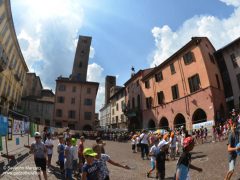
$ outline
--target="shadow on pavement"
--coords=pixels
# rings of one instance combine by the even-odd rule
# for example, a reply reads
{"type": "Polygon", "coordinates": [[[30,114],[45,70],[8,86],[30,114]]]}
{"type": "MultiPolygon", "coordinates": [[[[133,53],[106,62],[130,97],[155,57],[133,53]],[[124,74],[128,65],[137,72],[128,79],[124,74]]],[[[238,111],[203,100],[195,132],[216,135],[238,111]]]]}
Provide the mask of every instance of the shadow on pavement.
{"type": "Polygon", "coordinates": [[[196,155],[198,156],[194,156],[190,159],[195,159],[207,157],[207,155],[196,155]]]}
{"type": "Polygon", "coordinates": [[[60,169],[59,167],[51,166],[51,174],[52,174],[58,179],[65,179],[64,174],[61,174],[60,169]]]}

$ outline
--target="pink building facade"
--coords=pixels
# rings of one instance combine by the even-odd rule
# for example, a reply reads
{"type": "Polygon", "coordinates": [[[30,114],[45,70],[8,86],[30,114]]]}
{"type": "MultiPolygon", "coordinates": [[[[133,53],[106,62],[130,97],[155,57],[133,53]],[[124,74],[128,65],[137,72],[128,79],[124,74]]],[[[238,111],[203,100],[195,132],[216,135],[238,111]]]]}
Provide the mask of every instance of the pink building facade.
{"type": "Polygon", "coordinates": [[[142,108],[143,128],[152,128],[156,127],[161,128],[173,128],[183,126],[190,130],[193,124],[212,120],[216,123],[220,122],[225,117],[226,111],[226,105],[224,95],[224,91],[221,76],[215,59],[213,55],[215,50],[210,41],[205,37],[194,37],[194,38],[174,54],[145,76],[142,79],[140,85],[142,93],[142,108]]]}

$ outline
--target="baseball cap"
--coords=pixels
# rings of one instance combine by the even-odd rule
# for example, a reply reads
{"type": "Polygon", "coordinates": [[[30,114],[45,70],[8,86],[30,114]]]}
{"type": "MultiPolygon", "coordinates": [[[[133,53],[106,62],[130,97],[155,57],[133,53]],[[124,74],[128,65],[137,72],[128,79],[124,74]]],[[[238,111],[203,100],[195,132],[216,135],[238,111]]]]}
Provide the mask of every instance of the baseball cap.
{"type": "Polygon", "coordinates": [[[77,139],[76,138],[72,138],[71,141],[72,145],[76,145],[77,141],[77,139]]]}
{"type": "Polygon", "coordinates": [[[35,132],[34,135],[34,137],[41,137],[41,136],[40,132],[35,132]]]}
{"type": "Polygon", "coordinates": [[[192,137],[186,137],[183,142],[183,147],[185,148],[191,144],[194,140],[192,137]]]}
{"type": "Polygon", "coordinates": [[[98,154],[94,152],[92,148],[85,148],[83,152],[83,155],[86,156],[92,156],[93,157],[97,155],[98,154]]]}

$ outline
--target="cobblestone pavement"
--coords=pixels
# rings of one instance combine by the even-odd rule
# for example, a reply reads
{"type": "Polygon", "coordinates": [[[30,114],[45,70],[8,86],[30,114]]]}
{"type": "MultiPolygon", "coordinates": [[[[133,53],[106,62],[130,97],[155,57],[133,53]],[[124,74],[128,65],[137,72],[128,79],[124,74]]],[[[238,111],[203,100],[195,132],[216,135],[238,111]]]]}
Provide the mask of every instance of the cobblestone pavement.
{"type": "MultiPolygon", "coordinates": [[[[192,153],[193,157],[192,164],[203,168],[203,172],[199,173],[191,170],[190,175],[192,180],[222,180],[227,172],[228,168],[228,159],[226,148],[227,141],[223,142],[213,143],[207,143],[203,145],[196,145],[192,153]]],[[[131,168],[131,170],[126,170],[121,168],[115,167],[109,164],[108,166],[110,170],[110,176],[112,180],[141,180],[148,179],[145,174],[150,167],[150,162],[147,160],[142,160],[140,157],[140,153],[132,153],[130,143],[125,143],[113,142],[107,141],[106,150],[107,154],[109,154],[114,161],[129,165],[131,168]]],[[[6,174],[0,178],[4,180],[30,180],[34,180],[38,179],[36,175],[22,175],[19,173],[35,173],[35,170],[29,169],[35,166],[32,155],[27,157],[11,171],[6,171],[13,174],[6,174]]],[[[54,153],[52,164],[56,167],[55,171],[48,172],[48,179],[53,180],[62,178],[58,172],[58,166],[56,166],[57,154],[56,150],[57,142],[55,140],[54,153]]],[[[177,161],[166,161],[166,179],[172,179],[173,175],[174,175],[177,161]]],[[[236,170],[232,179],[235,180],[240,178],[240,164],[237,160],[236,170]]],[[[95,142],[93,141],[87,140],[85,147],[90,146],[95,142]]]]}

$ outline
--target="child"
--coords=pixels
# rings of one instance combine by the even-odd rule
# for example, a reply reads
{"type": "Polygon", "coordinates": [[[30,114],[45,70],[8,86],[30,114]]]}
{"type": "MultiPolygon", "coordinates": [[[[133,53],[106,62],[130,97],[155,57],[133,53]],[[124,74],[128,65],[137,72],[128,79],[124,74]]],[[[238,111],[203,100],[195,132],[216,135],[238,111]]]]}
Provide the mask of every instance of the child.
{"type": "Polygon", "coordinates": [[[166,153],[168,150],[168,143],[165,141],[161,141],[161,143],[159,145],[160,151],[157,153],[156,158],[156,164],[157,174],[157,178],[160,178],[158,179],[163,180],[165,177],[165,167],[166,153]]]}
{"type": "Polygon", "coordinates": [[[186,137],[183,141],[183,152],[180,157],[177,164],[176,176],[176,180],[183,180],[187,179],[187,178],[189,174],[189,168],[192,169],[196,170],[200,172],[202,172],[202,169],[192,165],[191,162],[191,156],[190,151],[192,151],[194,147],[194,142],[193,138],[189,136],[190,137],[186,137]]]}
{"type": "Polygon", "coordinates": [[[240,147],[236,147],[236,145],[238,142],[238,132],[236,130],[237,123],[236,121],[232,121],[230,125],[231,126],[231,130],[228,137],[228,150],[227,148],[229,155],[229,170],[225,178],[225,180],[230,180],[232,175],[233,175],[234,170],[237,156],[237,151],[236,153],[237,149],[239,152],[240,148],[240,147]]]}
{"type": "Polygon", "coordinates": [[[82,171],[82,175],[81,180],[99,180],[100,178],[100,168],[98,162],[93,158],[98,154],[94,152],[92,148],[85,148],[83,152],[84,157],[86,161],[83,166],[82,171]]]}
{"type": "Polygon", "coordinates": [[[58,161],[60,166],[61,174],[64,174],[64,151],[65,147],[63,139],[63,136],[59,136],[59,143],[57,148],[59,156],[58,154],[58,161]]]}
{"type": "Polygon", "coordinates": [[[45,136],[47,136],[47,138],[45,142],[45,145],[47,149],[48,161],[47,165],[49,169],[51,166],[51,161],[53,152],[53,148],[54,144],[53,146],[53,140],[51,138],[51,134],[49,133],[45,136]]]}
{"type": "Polygon", "coordinates": [[[77,163],[78,159],[78,148],[76,144],[77,144],[77,140],[74,138],[72,138],[71,141],[72,145],[71,148],[73,156],[73,163],[72,161],[73,173],[76,177],[77,176],[78,162],[77,163]]]}
{"type": "Polygon", "coordinates": [[[111,179],[109,177],[109,171],[107,167],[106,162],[108,162],[113,165],[119,167],[126,169],[131,169],[126,165],[124,166],[110,159],[110,158],[111,157],[106,154],[102,154],[101,151],[102,153],[101,147],[102,149],[102,145],[96,144],[97,145],[93,145],[93,149],[97,154],[95,158],[97,159],[99,164],[100,170],[99,176],[100,174],[100,179],[107,180],[111,179]]]}
{"type": "Polygon", "coordinates": [[[66,139],[66,146],[64,152],[65,159],[64,163],[65,175],[65,179],[70,180],[72,180],[72,171],[73,155],[71,149],[71,139],[72,138],[68,137],[66,139]]]}
{"type": "MultiPolygon", "coordinates": [[[[154,141],[154,143],[150,150],[150,154],[149,154],[151,158],[150,157],[151,161],[150,159],[151,165],[151,170],[147,173],[147,177],[149,178],[151,173],[155,170],[156,164],[156,154],[157,156],[158,152],[160,149],[158,146],[159,140],[156,138],[154,141]]],[[[156,175],[157,177],[157,172],[156,175]]]]}
{"type": "Polygon", "coordinates": [[[134,153],[138,152],[136,150],[136,136],[134,135],[131,140],[132,148],[133,153],[134,153]]]}

